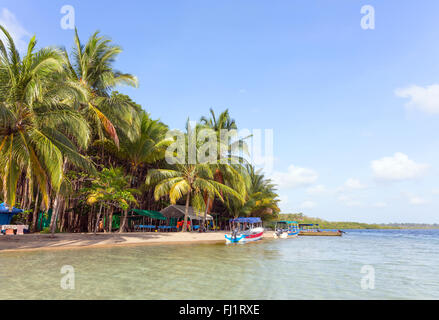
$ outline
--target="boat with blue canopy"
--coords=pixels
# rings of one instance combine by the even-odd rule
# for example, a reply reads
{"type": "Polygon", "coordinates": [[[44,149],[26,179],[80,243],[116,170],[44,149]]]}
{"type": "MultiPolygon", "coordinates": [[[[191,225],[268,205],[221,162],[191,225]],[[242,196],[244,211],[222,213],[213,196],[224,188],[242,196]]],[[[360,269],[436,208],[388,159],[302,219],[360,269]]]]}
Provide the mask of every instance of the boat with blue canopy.
{"type": "Polygon", "coordinates": [[[294,238],[298,236],[299,234],[299,224],[295,221],[277,221],[276,223],[274,235],[273,235],[275,239],[281,238],[283,239],[290,238],[294,238]]]}
{"type": "Polygon", "coordinates": [[[258,217],[251,217],[247,218],[240,218],[232,219],[229,221],[231,233],[225,235],[226,243],[245,243],[250,242],[257,241],[262,239],[264,233],[264,229],[262,225],[262,220],[258,217]]]}

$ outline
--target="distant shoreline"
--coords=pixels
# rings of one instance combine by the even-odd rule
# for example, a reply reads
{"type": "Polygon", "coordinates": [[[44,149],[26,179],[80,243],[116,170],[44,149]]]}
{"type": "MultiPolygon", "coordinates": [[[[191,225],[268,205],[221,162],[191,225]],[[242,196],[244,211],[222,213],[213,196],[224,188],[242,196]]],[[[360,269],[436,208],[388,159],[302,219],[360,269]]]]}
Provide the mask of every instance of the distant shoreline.
{"type": "MultiPolygon", "coordinates": [[[[293,214],[279,214],[279,220],[292,220],[296,221],[300,223],[313,224],[319,224],[320,229],[382,229],[380,230],[389,229],[409,229],[413,230],[428,229],[439,229],[439,224],[409,223],[393,223],[381,224],[375,223],[373,224],[357,222],[350,222],[346,221],[336,222],[327,221],[322,219],[313,217],[309,217],[301,213],[295,213],[293,214]]],[[[276,222],[272,222],[273,224],[276,222]]]]}

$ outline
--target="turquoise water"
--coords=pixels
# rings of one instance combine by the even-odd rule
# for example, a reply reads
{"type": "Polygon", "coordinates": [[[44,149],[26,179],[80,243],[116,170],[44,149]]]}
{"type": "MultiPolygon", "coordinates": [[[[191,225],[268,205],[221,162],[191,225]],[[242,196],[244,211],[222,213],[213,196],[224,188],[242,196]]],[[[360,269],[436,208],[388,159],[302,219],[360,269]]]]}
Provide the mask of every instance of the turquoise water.
{"type": "Polygon", "coordinates": [[[269,240],[243,245],[209,245],[145,246],[8,253],[0,253],[0,299],[306,299],[439,299],[439,230],[366,231],[349,231],[343,238],[300,237],[296,239],[269,240]],[[60,282],[63,275],[59,272],[64,265],[73,266],[75,273],[75,290],[65,290],[61,288],[60,282]],[[374,289],[362,289],[361,278],[372,274],[362,274],[361,269],[366,265],[372,266],[375,274],[374,289]]]}

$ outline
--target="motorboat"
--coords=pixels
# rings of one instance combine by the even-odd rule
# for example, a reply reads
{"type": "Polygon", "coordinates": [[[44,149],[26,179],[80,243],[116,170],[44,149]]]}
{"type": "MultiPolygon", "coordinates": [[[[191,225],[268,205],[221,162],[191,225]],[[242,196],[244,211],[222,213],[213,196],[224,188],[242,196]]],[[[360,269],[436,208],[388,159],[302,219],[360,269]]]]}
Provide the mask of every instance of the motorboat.
{"type": "Polygon", "coordinates": [[[264,230],[261,219],[257,217],[252,217],[248,218],[238,218],[229,220],[231,233],[225,235],[226,243],[244,243],[256,241],[263,239],[264,230]]]}

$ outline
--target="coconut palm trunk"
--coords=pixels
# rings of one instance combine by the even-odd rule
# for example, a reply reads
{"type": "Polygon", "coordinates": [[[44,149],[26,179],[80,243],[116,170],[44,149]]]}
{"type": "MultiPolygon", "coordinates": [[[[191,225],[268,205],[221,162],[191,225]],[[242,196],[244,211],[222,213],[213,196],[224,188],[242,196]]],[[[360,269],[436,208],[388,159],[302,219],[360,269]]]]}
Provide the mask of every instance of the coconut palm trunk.
{"type": "Polygon", "coordinates": [[[33,213],[32,225],[31,230],[34,232],[36,232],[37,223],[39,211],[38,208],[39,208],[38,204],[39,200],[39,191],[37,191],[36,199],[35,201],[35,205],[33,213]]]}
{"type": "Polygon", "coordinates": [[[190,192],[188,192],[187,195],[185,211],[184,222],[182,232],[187,232],[187,224],[189,211],[190,197],[190,192]]]}
{"type": "Polygon", "coordinates": [[[208,197],[206,205],[205,211],[202,222],[203,230],[205,230],[205,226],[207,218],[207,215],[208,213],[211,200],[210,197],[208,197]]]}
{"type": "Polygon", "coordinates": [[[55,200],[53,204],[51,220],[50,225],[51,238],[52,236],[53,238],[57,227],[57,222],[59,209],[62,201],[60,192],[58,192],[55,198],[55,200]]]}
{"type": "MultiPolygon", "coordinates": [[[[61,210],[61,208],[63,205],[63,197],[61,194],[60,190],[58,190],[55,199],[54,203],[53,208],[50,226],[51,233],[51,237],[54,237],[54,234],[56,230],[57,222],[58,215],[61,210]]],[[[68,162],[66,157],[64,161],[62,169],[62,174],[63,176],[66,171],[67,165],[68,162]]]]}
{"type": "Polygon", "coordinates": [[[99,225],[101,214],[102,213],[103,203],[101,202],[99,210],[97,217],[96,223],[94,231],[95,236],[96,235],[99,227],[99,225]]]}
{"type": "Polygon", "coordinates": [[[114,211],[112,207],[110,210],[109,221],[109,225],[108,229],[109,233],[112,233],[113,217],[113,213],[114,211]]]}
{"type": "Polygon", "coordinates": [[[122,224],[119,230],[119,234],[120,233],[124,232],[126,224],[127,219],[128,209],[127,209],[125,210],[124,211],[124,215],[122,224]]]}

